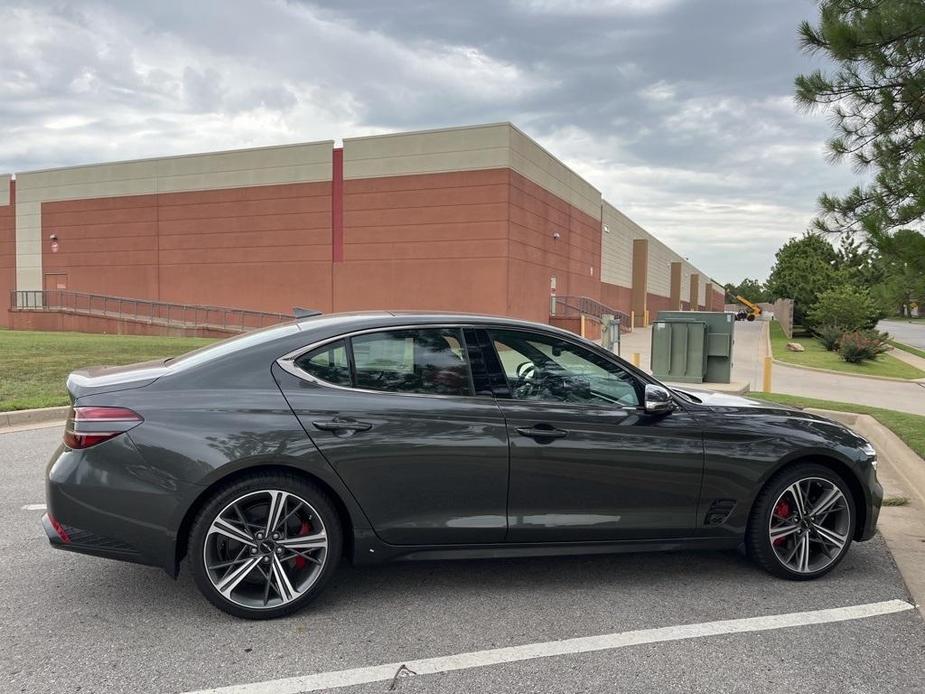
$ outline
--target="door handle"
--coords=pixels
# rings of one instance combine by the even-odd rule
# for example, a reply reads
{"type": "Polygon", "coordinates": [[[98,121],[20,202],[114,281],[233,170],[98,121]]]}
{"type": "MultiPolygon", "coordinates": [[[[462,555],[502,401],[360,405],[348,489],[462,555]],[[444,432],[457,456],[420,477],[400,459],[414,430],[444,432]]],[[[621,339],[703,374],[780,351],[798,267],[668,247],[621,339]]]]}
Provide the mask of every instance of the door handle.
{"type": "Polygon", "coordinates": [[[341,431],[366,431],[372,428],[372,424],[367,422],[362,422],[350,419],[335,418],[331,420],[324,420],[312,421],[312,425],[316,428],[320,430],[336,432],[341,431]]]}
{"type": "Polygon", "coordinates": [[[524,436],[536,439],[555,439],[564,438],[568,435],[567,431],[551,427],[546,427],[539,426],[535,427],[520,427],[516,428],[517,432],[524,436]]]}

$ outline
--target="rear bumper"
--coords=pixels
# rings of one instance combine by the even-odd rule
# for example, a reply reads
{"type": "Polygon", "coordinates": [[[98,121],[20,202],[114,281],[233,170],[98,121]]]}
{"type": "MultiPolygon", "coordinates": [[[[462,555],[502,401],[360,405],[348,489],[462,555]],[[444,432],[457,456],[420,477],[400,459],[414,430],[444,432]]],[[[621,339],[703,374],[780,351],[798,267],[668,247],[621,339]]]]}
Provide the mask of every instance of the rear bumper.
{"type": "Polygon", "coordinates": [[[129,436],[121,436],[88,449],[76,451],[62,447],[53,455],[46,472],[46,495],[47,513],[42,522],[50,544],[59,549],[101,557],[161,567],[173,575],[175,571],[175,532],[170,529],[170,518],[183,491],[177,481],[156,477],[138,454],[129,436]]]}
{"type": "Polygon", "coordinates": [[[149,563],[144,561],[138,551],[117,540],[97,535],[89,531],[83,530],[62,524],[54,517],[46,513],[42,518],[42,525],[50,544],[56,549],[135,563],[149,563]]]}

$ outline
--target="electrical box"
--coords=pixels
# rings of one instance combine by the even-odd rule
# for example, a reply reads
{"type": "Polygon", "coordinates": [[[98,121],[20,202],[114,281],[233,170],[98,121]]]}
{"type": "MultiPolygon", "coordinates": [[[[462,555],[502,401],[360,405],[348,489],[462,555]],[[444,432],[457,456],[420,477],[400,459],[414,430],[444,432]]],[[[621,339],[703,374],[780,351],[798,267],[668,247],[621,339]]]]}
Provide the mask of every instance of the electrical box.
{"type": "Polygon", "coordinates": [[[661,380],[682,383],[729,383],[731,379],[735,321],[733,315],[719,312],[661,311],[652,325],[651,364],[653,375],[661,380]]]}

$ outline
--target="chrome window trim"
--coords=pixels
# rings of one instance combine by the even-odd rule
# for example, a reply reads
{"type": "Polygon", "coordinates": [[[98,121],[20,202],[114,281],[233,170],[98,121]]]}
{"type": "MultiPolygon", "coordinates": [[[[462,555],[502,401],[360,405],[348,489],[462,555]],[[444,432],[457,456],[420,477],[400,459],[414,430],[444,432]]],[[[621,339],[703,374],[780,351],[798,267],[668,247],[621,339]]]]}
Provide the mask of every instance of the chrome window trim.
{"type": "MultiPolygon", "coordinates": [[[[334,342],[351,338],[358,335],[389,331],[423,329],[458,329],[505,330],[544,335],[562,340],[580,348],[589,349],[588,341],[583,338],[579,341],[554,331],[544,331],[540,325],[536,328],[516,325],[512,326],[502,323],[456,322],[452,323],[432,323],[400,324],[355,330],[322,339],[291,351],[275,361],[283,370],[301,380],[326,388],[350,392],[380,395],[421,397],[442,399],[451,398],[459,398],[495,401],[499,399],[492,395],[451,395],[375,390],[334,384],[314,376],[295,366],[295,362],[300,356],[334,342]]],[[[595,406],[590,404],[540,400],[530,401],[504,397],[505,401],[516,403],[542,403],[572,408],[595,406]]],[[[631,410],[638,410],[638,407],[624,407],[616,409],[631,410]]],[[[471,365],[466,354],[466,361],[471,377],[471,365]]],[[[636,377],[631,370],[626,370],[629,375],[636,377]]],[[[609,354],[601,354],[606,358],[610,358],[609,354]]],[[[623,368],[622,364],[615,362],[618,367],[623,368]]]]}
{"type": "MultiPolygon", "coordinates": [[[[445,399],[450,398],[459,398],[495,401],[494,396],[489,396],[473,394],[459,395],[390,391],[377,390],[334,384],[314,376],[296,366],[295,362],[300,356],[331,343],[361,335],[382,332],[422,329],[459,329],[477,326],[468,324],[441,324],[422,324],[383,326],[358,330],[323,339],[292,351],[277,359],[276,363],[286,372],[300,379],[322,387],[351,392],[380,395],[407,396],[445,399]]],[[[467,354],[465,358],[471,387],[471,365],[467,354]]]]}

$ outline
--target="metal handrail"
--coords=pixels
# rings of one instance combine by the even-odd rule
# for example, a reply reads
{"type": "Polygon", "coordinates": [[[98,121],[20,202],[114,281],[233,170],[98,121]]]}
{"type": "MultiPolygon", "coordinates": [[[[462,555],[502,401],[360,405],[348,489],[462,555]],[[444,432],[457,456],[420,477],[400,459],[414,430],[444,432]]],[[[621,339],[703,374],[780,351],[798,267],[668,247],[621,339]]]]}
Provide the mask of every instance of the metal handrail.
{"type": "Polygon", "coordinates": [[[171,327],[206,327],[232,332],[242,332],[293,319],[285,314],[207,305],[184,304],[65,290],[12,290],[10,294],[10,310],[47,311],[63,311],[98,316],[130,319],[171,327]]]}
{"type": "Polygon", "coordinates": [[[608,306],[590,297],[584,296],[556,296],[551,303],[551,315],[563,317],[574,317],[583,315],[598,323],[603,323],[603,315],[610,315],[619,320],[621,332],[629,332],[631,328],[630,315],[608,306]]]}

